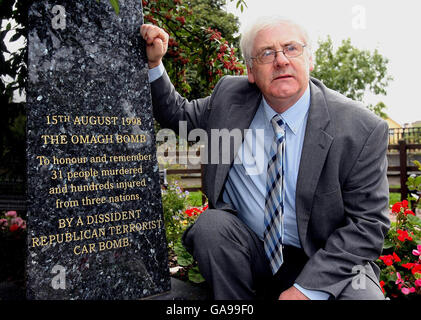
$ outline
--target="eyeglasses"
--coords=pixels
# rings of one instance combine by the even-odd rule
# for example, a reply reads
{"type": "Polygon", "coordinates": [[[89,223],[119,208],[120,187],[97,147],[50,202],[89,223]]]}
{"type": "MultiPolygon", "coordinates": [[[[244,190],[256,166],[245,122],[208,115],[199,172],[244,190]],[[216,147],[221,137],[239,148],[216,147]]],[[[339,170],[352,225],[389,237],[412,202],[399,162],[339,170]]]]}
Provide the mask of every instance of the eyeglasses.
{"type": "Polygon", "coordinates": [[[275,60],[279,52],[282,52],[286,58],[294,58],[299,56],[303,54],[304,48],[307,46],[296,42],[292,42],[284,46],[282,50],[265,49],[256,56],[251,58],[257,60],[258,63],[264,64],[273,63],[275,60]]]}

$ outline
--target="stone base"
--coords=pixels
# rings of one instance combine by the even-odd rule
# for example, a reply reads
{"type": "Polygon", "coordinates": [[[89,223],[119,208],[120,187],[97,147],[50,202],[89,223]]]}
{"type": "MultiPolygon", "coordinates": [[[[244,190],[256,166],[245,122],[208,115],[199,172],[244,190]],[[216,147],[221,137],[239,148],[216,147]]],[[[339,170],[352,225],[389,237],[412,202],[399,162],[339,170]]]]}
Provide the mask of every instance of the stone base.
{"type": "MultiPolygon", "coordinates": [[[[212,294],[209,286],[205,283],[200,284],[196,284],[185,282],[175,278],[171,278],[171,291],[161,294],[141,299],[145,300],[200,300],[198,301],[212,300],[212,294]]],[[[26,300],[25,288],[23,286],[10,282],[0,282],[0,300],[26,300]]]]}
{"type": "Polygon", "coordinates": [[[209,287],[206,283],[196,284],[185,282],[175,278],[171,278],[171,291],[158,295],[146,298],[143,300],[203,300],[212,300],[212,293],[209,287]]]}

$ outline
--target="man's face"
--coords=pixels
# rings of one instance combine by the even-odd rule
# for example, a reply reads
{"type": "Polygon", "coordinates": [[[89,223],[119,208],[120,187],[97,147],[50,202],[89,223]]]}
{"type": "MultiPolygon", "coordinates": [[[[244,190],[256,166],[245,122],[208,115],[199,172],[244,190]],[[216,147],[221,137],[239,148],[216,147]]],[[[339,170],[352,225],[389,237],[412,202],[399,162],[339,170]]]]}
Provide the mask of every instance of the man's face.
{"type": "MultiPolygon", "coordinates": [[[[303,54],[297,57],[291,58],[286,58],[282,52],[277,53],[274,63],[261,64],[254,59],[251,69],[248,65],[248,76],[249,82],[254,83],[258,86],[268,103],[278,112],[282,112],[298,101],[305,91],[308,85],[310,71],[313,70],[313,65],[311,55],[305,47],[303,54]]],[[[254,42],[253,53],[254,58],[265,49],[281,50],[287,44],[294,41],[305,45],[304,37],[298,28],[288,24],[280,24],[277,26],[262,30],[258,33],[254,42]]]]}

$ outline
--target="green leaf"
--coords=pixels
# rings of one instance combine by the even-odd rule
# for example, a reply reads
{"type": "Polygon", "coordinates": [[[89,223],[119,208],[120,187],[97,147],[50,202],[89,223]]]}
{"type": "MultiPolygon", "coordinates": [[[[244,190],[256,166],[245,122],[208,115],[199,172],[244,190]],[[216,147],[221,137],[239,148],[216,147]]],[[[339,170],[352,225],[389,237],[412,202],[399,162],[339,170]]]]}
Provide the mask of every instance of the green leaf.
{"type": "Polygon", "coordinates": [[[383,246],[384,251],[385,249],[389,249],[393,247],[394,245],[394,244],[391,240],[387,239],[385,239],[383,246]]]}
{"type": "Polygon", "coordinates": [[[415,201],[418,199],[413,196],[408,196],[407,199],[409,201],[415,201]]]}
{"type": "Polygon", "coordinates": [[[177,261],[180,266],[187,266],[191,265],[194,261],[193,257],[189,254],[181,243],[182,242],[177,242],[174,247],[175,254],[177,255],[177,261]]]}
{"type": "Polygon", "coordinates": [[[418,216],[408,215],[407,214],[407,218],[409,222],[413,225],[415,225],[419,227],[421,227],[421,220],[418,216]]]}
{"type": "Polygon", "coordinates": [[[110,2],[115,11],[118,16],[119,13],[119,1],[117,0],[110,0],[110,2]]]}
{"type": "Polygon", "coordinates": [[[205,280],[201,274],[198,267],[196,266],[192,268],[188,271],[188,277],[191,282],[197,283],[201,283],[205,281],[205,280]]]}
{"type": "MultiPolygon", "coordinates": [[[[387,61],[375,51],[374,53],[354,47],[351,43],[350,39],[343,40],[341,46],[334,51],[330,37],[325,41],[319,39],[319,47],[314,54],[316,62],[312,75],[321,80],[329,87],[355,100],[362,100],[366,91],[371,91],[375,93],[378,91],[384,91],[390,80],[390,77],[386,75],[387,61]]],[[[382,115],[385,105],[383,103],[373,106],[374,110],[382,115]]]]}
{"type": "Polygon", "coordinates": [[[421,163],[419,161],[415,160],[413,160],[413,163],[417,166],[420,171],[421,169],[421,163]]]}

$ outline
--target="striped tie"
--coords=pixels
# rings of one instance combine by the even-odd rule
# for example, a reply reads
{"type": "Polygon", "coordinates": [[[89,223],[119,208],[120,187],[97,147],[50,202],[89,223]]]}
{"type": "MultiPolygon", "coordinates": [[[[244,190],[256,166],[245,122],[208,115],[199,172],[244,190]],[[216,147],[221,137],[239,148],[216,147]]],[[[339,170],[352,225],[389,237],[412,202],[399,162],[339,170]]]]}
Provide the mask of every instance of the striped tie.
{"type": "Polygon", "coordinates": [[[267,193],[265,201],[265,214],[264,221],[265,225],[264,236],[264,246],[265,252],[270,262],[271,269],[274,275],[278,271],[283,262],[282,247],[283,223],[284,199],[284,173],[285,145],[285,124],[278,114],[272,118],[272,125],[274,130],[275,136],[271,149],[270,157],[268,163],[267,178],[266,189],[267,193]]]}

